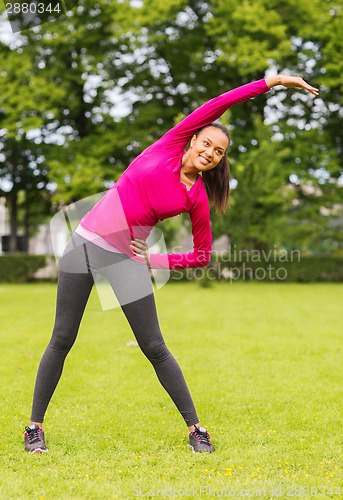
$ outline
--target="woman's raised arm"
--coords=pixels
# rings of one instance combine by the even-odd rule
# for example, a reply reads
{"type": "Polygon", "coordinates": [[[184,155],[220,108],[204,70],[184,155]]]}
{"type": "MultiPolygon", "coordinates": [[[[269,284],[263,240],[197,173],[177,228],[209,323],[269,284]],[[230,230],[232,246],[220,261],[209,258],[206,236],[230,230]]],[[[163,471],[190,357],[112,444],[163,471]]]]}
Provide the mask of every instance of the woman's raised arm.
{"type": "Polygon", "coordinates": [[[178,150],[182,151],[196,130],[205,126],[220,118],[225,111],[234,106],[247,100],[269,91],[273,86],[282,85],[287,88],[303,88],[316,96],[320,95],[318,89],[310,85],[300,77],[283,75],[276,75],[270,77],[246,84],[226,92],[206,102],[187,116],[180,122],[166,133],[157,141],[146,149],[144,154],[158,150],[163,150],[174,149],[175,154],[178,150]]]}
{"type": "Polygon", "coordinates": [[[233,89],[211,99],[196,109],[170,130],[160,139],[155,143],[157,147],[162,148],[179,147],[183,149],[194,133],[198,129],[208,125],[220,118],[228,109],[236,105],[266,92],[270,89],[263,78],[259,80],[249,83],[233,89]]]}
{"type": "Polygon", "coordinates": [[[177,125],[164,135],[159,142],[163,143],[164,147],[180,141],[182,147],[191,137],[195,130],[207,125],[216,120],[228,109],[240,103],[265,92],[277,85],[282,85],[287,88],[302,88],[317,96],[319,95],[319,90],[309,84],[300,77],[296,76],[276,75],[264,79],[253,82],[231,90],[212,99],[205,103],[189,115],[177,125]]]}

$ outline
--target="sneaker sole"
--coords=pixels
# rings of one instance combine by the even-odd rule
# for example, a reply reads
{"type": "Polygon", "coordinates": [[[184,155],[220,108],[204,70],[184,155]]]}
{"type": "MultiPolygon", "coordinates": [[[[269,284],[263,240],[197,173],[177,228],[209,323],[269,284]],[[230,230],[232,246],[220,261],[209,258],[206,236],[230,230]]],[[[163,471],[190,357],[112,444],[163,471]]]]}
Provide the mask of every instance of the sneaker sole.
{"type": "Polygon", "coordinates": [[[37,448],[33,450],[26,450],[27,452],[32,453],[37,453],[39,454],[48,452],[48,449],[45,449],[37,448]]]}
{"type": "Polygon", "coordinates": [[[216,450],[211,451],[207,451],[203,450],[204,451],[197,452],[192,445],[188,443],[187,446],[191,448],[193,453],[212,453],[216,450]]]}

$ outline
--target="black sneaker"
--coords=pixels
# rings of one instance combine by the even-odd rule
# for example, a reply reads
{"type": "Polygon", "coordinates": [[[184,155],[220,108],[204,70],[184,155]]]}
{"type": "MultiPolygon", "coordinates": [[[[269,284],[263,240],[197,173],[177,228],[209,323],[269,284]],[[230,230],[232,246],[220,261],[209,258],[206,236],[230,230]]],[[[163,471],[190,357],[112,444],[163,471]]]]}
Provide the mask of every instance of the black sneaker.
{"type": "Polygon", "coordinates": [[[189,433],[189,446],[191,446],[194,452],[199,452],[197,453],[206,452],[210,453],[214,452],[214,448],[210,441],[210,435],[204,427],[199,427],[195,426],[195,430],[189,433]]]}
{"type": "Polygon", "coordinates": [[[47,452],[48,450],[45,443],[45,438],[43,429],[36,424],[32,424],[25,428],[24,438],[25,442],[25,451],[33,453],[40,453],[47,452]]]}

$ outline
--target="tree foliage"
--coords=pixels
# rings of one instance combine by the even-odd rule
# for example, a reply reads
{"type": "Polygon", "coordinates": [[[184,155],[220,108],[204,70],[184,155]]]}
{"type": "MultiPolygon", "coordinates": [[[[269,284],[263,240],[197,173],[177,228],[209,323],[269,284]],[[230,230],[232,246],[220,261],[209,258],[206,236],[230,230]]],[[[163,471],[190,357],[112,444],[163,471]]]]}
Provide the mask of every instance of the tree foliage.
{"type": "MultiPolygon", "coordinates": [[[[228,234],[233,244],[255,249],[275,245],[319,252],[323,250],[331,251],[340,245],[342,157],[342,57],[342,6],[334,0],[318,0],[299,2],[292,0],[162,0],[141,1],[81,0],[65,17],[19,34],[11,43],[0,44],[1,61],[0,127],[2,138],[0,165],[1,193],[10,201],[25,199],[19,192],[30,192],[30,202],[47,213],[47,198],[59,206],[103,190],[116,180],[128,163],[144,148],[196,107],[215,95],[273,72],[299,74],[321,89],[321,98],[314,99],[302,92],[275,90],[233,108],[221,119],[230,129],[232,141],[229,153],[234,183],[231,208],[225,217],[212,219],[214,235],[228,234]]],[[[37,209],[30,226],[37,218],[37,209]]]]}

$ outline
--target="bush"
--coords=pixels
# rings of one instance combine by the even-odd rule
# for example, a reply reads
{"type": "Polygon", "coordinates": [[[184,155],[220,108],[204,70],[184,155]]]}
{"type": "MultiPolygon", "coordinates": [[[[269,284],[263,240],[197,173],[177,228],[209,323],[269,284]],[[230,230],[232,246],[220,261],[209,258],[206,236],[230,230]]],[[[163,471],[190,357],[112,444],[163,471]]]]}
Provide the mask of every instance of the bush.
{"type": "Polygon", "coordinates": [[[208,281],[225,280],[230,282],[240,280],[290,282],[301,282],[305,283],[318,282],[343,282],[343,257],[311,257],[307,256],[294,260],[278,259],[261,259],[257,262],[247,259],[244,261],[230,261],[219,258],[211,262],[206,268],[171,271],[171,281],[189,281],[198,280],[201,286],[208,286],[208,281]]]}
{"type": "Polygon", "coordinates": [[[46,257],[42,255],[13,254],[9,255],[0,256],[0,282],[14,283],[15,282],[27,282],[33,279],[35,272],[46,265],[46,257]]]}

